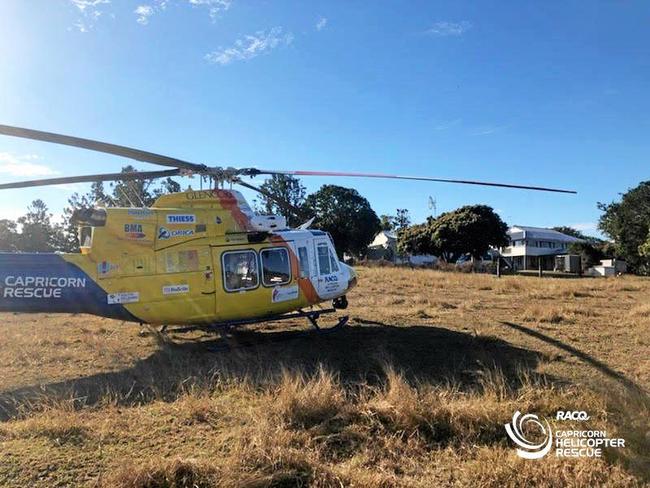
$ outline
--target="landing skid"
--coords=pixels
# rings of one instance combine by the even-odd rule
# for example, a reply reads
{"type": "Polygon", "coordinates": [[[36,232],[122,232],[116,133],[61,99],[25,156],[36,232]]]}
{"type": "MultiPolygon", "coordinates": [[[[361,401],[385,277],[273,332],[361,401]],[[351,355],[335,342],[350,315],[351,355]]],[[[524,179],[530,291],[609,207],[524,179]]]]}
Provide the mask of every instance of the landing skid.
{"type": "MultiPolygon", "coordinates": [[[[324,333],[337,330],[345,326],[349,320],[349,316],[340,317],[336,324],[328,328],[323,328],[319,326],[318,321],[322,315],[337,312],[336,308],[317,310],[307,311],[300,311],[288,314],[275,315],[252,319],[248,319],[233,321],[217,322],[217,323],[186,326],[169,329],[168,331],[174,333],[187,333],[197,331],[202,331],[210,333],[221,333],[230,331],[241,326],[283,320],[301,318],[307,318],[308,322],[320,333],[324,333]]],[[[166,330],[166,326],[163,326],[163,330],[166,330]]]]}

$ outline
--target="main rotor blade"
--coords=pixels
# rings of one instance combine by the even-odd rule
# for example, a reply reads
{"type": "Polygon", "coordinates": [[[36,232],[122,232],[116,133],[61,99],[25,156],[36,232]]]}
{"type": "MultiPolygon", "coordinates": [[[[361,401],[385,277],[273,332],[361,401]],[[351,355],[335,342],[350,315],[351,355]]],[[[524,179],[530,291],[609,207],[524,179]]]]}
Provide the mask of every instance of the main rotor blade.
{"type": "Polygon", "coordinates": [[[308,219],[305,213],[300,209],[291,204],[287,201],[281,198],[275,196],[265,190],[240,180],[236,180],[235,183],[247,188],[248,188],[261,194],[278,205],[281,208],[287,212],[296,216],[302,219],[308,219]]]}
{"type": "Polygon", "coordinates": [[[577,194],[577,191],[543,187],[490,182],[468,180],[448,179],[427,177],[395,175],[372,173],[342,172],[310,171],[259,170],[255,169],[250,169],[251,175],[263,174],[276,175],[307,176],[324,176],[347,177],[381,178],[386,179],[414,180],[424,181],[487,186],[509,188],[551,192],[577,194]]]}
{"type": "Polygon", "coordinates": [[[149,179],[160,178],[176,176],[182,173],[178,168],[173,170],[151,171],[120,173],[100,174],[54,178],[26,181],[11,183],[0,184],[0,190],[9,189],[66,184],[88,182],[126,180],[149,179]]]}
{"type": "Polygon", "coordinates": [[[123,146],[87,139],[17,127],[4,125],[0,125],[0,134],[10,136],[35,140],[82,148],[128,158],[139,161],[177,168],[182,168],[190,171],[201,172],[207,169],[206,165],[192,163],[166,156],[123,146]]]}

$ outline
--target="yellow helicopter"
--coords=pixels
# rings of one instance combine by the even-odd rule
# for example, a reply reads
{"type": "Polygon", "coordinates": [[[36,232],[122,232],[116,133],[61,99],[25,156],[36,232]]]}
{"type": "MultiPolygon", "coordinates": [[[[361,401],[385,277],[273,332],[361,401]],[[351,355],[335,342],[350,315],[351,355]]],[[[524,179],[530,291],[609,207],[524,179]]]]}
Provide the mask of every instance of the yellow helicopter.
{"type": "MultiPolygon", "coordinates": [[[[263,194],[287,212],[296,211],[291,205],[244,181],[244,177],[264,175],[368,177],[453,183],[569,193],[574,191],[522,185],[411,176],[339,172],[265,170],[261,169],[212,167],[113,144],[29,129],[0,125],[0,134],[78,147],[173,168],[168,170],[74,176],[0,184],[0,190],[85,182],[145,179],[190,175],[209,176],[216,186],[208,190],[193,190],[160,196],[150,208],[86,208],[75,211],[73,219],[79,227],[81,254],[44,254],[0,253],[0,311],[86,313],[129,321],[166,326],[171,324],[192,329],[216,330],[220,328],[304,316],[317,328],[319,315],[347,308],[346,293],[358,282],[354,269],[339,260],[331,236],[325,232],[309,228],[311,220],[296,229],[289,229],[283,216],[257,215],[239,192],[224,186],[236,184],[263,194]],[[332,307],[321,308],[328,301],[332,307]]],[[[348,317],[342,317],[334,327],[344,326],[348,317]]]]}

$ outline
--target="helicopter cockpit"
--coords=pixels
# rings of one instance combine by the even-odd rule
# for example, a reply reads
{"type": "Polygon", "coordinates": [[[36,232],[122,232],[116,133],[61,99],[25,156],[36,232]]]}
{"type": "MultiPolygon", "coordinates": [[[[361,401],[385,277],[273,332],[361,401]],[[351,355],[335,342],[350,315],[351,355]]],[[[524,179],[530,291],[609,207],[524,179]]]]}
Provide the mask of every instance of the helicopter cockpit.
{"type": "Polygon", "coordinates": [[[74,211],[71,218],[71,223],[78,226],[78,238],[82,253],[87,253],[90,249],[92,245],[93,231],[94,227],[102,227],[106,225],[107,213],[105,209],[99,208],[81,208],[74,211]]]}

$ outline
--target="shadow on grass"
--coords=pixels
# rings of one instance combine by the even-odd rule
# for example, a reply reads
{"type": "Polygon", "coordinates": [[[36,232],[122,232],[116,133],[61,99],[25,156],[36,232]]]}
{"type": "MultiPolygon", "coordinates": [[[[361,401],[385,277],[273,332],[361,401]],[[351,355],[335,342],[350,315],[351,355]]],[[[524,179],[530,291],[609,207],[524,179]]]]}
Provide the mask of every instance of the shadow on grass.
{"type": "Polygon", "coordinates": [[[135,405],[158,399],[171,401],[192,385],[202,388],[213,388],[222,380],[245,380],[261,385],[274,381],[285,369],[310,374],[322,366],[339,375],[342,382],[352,388],[360,381],[376,384],[385,380],[386,364],[402,372],[408,380],[435,383],[454,383],[465,389],[474,386],[485,369],[499,369],[515,385],[522,371],[532,372],[542,358],[540,353],[514,346],[498,338],[479,336],[432,326],[397,326],[356,319],[357,325],[348,326],[329,334],[306,333],[297,329],[273,332],[239,331],[231,337],[163,345],[158,351],[126,370],[97,374],[63,382],[28,387],[0,393],[0,420],[10,418],[26,407],[32,411],[45,398],[75,398],[85,405],[94,404],[108,397],[122,405],[135,405]]]}
{"type": "Polygon", "coordinates": [[[513,329],[526,334],[571,354],[599,371],[606,376],[616,381],[627,389],[634,393],[643,394],[644,390],[637,384],[625,376],[621,373],[616,371],[603,362],[572,346],[548,335],[528,327],[511,322],[502,321],[501,323],[513,329]]]}

